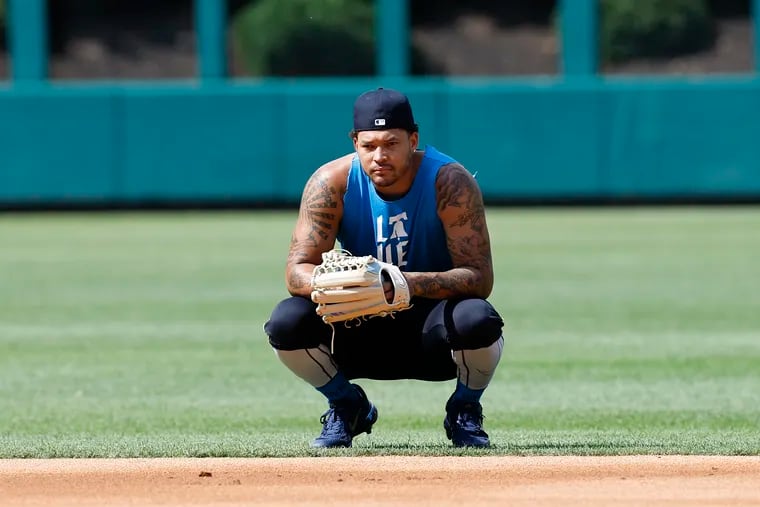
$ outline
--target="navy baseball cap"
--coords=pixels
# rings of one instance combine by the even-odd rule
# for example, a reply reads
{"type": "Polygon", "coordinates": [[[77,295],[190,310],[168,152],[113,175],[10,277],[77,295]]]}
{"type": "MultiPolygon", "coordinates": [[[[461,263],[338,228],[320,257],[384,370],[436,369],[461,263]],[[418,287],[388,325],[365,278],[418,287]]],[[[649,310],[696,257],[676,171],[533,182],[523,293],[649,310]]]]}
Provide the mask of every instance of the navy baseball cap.
{"type": "Polygon", "coordinates": [[[411,106],[407,96],[398,91],[384,88],[380,88],[362,93],[354,102],[354,131],[401,129],[416,133],[418,127],[414,120],[411,106]]]}

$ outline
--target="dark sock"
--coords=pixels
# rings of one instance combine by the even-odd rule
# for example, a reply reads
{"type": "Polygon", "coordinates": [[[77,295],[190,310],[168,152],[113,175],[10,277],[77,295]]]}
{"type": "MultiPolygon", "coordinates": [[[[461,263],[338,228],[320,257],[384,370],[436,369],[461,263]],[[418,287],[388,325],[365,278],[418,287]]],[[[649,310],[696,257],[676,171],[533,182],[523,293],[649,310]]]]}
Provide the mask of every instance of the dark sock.
{"type": "Polygon", "coordinates": [[[461,382],[457,381],[456,389],[452,397],[452,401],[460,402],[465,403],[478,403],[485,389],[471,389],[461,382]]]}
{"type": "Polygon", "coordinates": [[[360,399],[357,391],[350,382],[346,379],[340,370],[328,383],[316,389],[325,396],[330,404],[338,402],[352,401],[360,399]]]}

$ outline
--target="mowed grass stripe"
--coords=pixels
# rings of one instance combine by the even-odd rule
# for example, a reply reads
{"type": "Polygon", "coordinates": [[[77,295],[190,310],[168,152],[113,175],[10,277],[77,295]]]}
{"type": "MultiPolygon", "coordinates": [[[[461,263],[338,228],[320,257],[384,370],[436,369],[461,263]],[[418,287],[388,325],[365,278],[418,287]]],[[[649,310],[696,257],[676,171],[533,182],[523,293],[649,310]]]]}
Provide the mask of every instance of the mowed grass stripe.
{"type": "MultiPolygon", "coordinates": [[[[321,397],[279,364],[260,329],[274,304],[285,295],[283,267],[295,210],[281,212],[40,214],[0,214],[0,456],[314,456],[307,443],[319,432],[318,416],[326,409],[321,397]]],[[[627,454],[631,453],[752,454],[760,452],[760,264],[760,208],[733,208],[488,209],[497,281],[491,300],[508,321],[504,361],[484,398],[486,426],[496,446],[485,454],[627,454]]],[[[348,454],[456,454],[472,452],[451,449],[442,432],[443,406],[453,383],[361,381],[381,412],[373,435],[360,437],[348,454]]]]}

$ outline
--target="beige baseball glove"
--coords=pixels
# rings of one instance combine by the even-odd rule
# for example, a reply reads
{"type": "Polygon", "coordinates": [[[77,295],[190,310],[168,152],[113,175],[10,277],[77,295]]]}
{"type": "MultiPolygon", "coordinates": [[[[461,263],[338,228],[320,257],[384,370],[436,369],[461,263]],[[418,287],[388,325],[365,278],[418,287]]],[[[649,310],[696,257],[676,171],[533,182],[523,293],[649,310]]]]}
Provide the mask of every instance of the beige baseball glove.
{"type": "Polygon", "coordinates": [[[323,263],[315,267],[312,276],[312,288],[311,299],[318,304],[316,311],[326,323],[345,321],[357,318],[367,318],[377,316],[387,316],[410,307],[410,293],[406,279],[397,266],[379,261],[372,256],[354,257],[348,251],[335,249],[322,254],[323,263]],[[385,297],[384,282],[390,282],[394,288],[391,302],[385,297]]]}

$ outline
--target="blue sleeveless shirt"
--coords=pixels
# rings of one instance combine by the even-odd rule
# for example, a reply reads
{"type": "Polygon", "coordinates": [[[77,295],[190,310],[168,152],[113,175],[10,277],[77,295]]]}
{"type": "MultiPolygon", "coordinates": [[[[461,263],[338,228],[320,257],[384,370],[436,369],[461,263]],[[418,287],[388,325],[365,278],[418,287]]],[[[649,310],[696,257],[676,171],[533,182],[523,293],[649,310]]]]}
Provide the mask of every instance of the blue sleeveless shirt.
{"type": "Polygon", "coordinates": [[[346,191],[344,195],[344,210],[337,237],[341,247],[357,256],[374,255],[378,260],[396,265],[403,271],[416,272],[449,270],[453,267],[449,252],[443,227],[437,214],[437,205],[435,181],[441,166],[451,163],[456,160],[427,145],[423,157],[410,190],[403,197],[393,200],[385,200],[378,195],[370,179],[362,169],[358,156],[354,156],[348,177],[346,191]]]}

